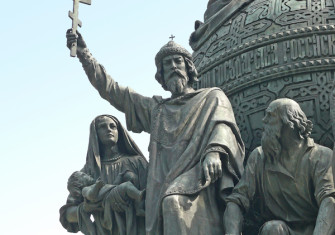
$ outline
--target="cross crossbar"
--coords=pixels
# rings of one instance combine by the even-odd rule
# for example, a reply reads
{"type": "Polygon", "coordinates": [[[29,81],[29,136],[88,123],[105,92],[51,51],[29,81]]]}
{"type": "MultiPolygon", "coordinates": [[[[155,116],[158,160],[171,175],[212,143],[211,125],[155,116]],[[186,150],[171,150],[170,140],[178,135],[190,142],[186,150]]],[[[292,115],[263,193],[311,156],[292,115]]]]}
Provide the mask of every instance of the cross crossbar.
{"type": "Polygon", "coordinates": [[[91,0],[79,0],[80,3],[85,3],[83,4],[91,5],[91,0]]]}
{"type": "MultiPolygon", "coordinates": [[[[82,22],[80,21],[78,17],[79,12],[79,3],[83,3],[89,5],[91,5],[91,0],[73,0],[73,12],[69,11],[68,15],[72,20],[72,31],[75,35],[76,34],[78,25],[80,27],[82,26],[82,22]]],[[[71,51],[70,55],[73,57],[77,56],[76,55],[77,47],[77,43],[75,42],[73,43],[72,43],[70,51],[71,51]]]]}

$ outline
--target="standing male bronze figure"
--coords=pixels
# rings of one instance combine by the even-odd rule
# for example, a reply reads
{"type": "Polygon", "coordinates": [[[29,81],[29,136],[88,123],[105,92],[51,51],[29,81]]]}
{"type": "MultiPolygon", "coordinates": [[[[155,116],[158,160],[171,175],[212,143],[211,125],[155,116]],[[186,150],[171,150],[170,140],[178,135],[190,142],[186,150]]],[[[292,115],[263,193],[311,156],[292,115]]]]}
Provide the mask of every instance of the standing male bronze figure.
{"type": "Polygon", "coordinates": [[[307,119],[305,114],[294,100],[283,98],[271,102],[263,119],[264,131],[262,138],[262,146],[255,149],[250,155],[242,178],[234,189],[232,194],[227,198],[227,207],[224,218],[226,234],[240,234],[242,230],[243,213],[252,208],[257,216],[259,225],[262,225],[259,231],[259,235],[333,235],[335,231],[334,217],[335,213],[335,193],[333,175],[333,153],[329,148],[316,144],[310,137],[313,124],[307,119]]]}
{"type": "Polygon", "coordinates": [[[146,231],[148,235],[172,234],[176,235],[187,234],[197,234],[216,235],[223,234],[223,212],[225,207],[224,198],[231,193],[232,188],[236,185],[243,171],[244,147],[234,116],[230,102],[223,92],[217,88],[208,88],[195,91],[192,87],[192,83],[197,80],[197,72],[192,60],[191,54],[185,49],[172,41],[163,46],[156,56],[155,61],[157,68],[156,79],[164,89],[170,91],[172,96],[167,99],[157,96],[151,98],[142,96],[129,88],[122,87],[107,74],[104,68],[93,58],[80,34],[78,38],[69,30],[66,35],[68,48],[73,42],[77,42],[77,54],[91,83],[99,92],[101,96],[126,115],[127,128],[135,133],[144,131],[150,133],[149,162],[146,197],[146,231]]]}

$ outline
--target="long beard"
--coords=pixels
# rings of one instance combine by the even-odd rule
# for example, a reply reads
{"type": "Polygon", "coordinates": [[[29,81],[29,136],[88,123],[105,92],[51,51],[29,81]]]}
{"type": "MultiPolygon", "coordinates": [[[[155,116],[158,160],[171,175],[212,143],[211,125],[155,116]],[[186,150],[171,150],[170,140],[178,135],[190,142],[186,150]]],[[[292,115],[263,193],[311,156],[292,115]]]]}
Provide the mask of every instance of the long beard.
{"type": "Polygon", "coordinates": [[[279,141],[281,130],[281,126],[279,125],[269,126],[265,125],[264,127],[264,131],[262,135],[261,143],[264,154],[266,158],[270,158],[272,161],[276,159],[278,159],[282,149],[281,144],[279,141]]]}
{"type": "Polygon", "coordinates": [[[187,84],[188,78],[186,72],[179,70],[174,70],[169,76],[169,78],[166,84],[168,90],[173,94],[181,94],[184,90],[187,84]]]}

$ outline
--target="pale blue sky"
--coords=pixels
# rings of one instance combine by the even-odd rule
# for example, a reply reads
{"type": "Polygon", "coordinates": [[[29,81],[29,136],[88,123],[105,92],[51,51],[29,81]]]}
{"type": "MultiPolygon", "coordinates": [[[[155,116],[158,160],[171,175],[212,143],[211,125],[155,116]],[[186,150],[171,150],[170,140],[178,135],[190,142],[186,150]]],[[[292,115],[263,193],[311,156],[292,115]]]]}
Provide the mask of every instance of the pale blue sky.
{"type": "MultiPolygon", "coordinates": [[[[0,165],[1,193],[0,192],[1,207],[0,220],[1,234],[50,235],[69,234],[60,226],[58,209],[65,203],[67,195],[66,184],[68,176],[74,171],[81,169],[85,162],[90,122],[95,116],[105,113],[115,115],[124,123],[124,116],[101,98],[88,81],[77,58],[71,58],[66,47],[65,31],[72,26],[67,14],[72,8],[72,1],[39,1],[2,1],[0,12],[1,36],[0,76],[1,82],[0,102],[2,112],[0,116],[0,149],[2,161],[0,165]]],[[[175,0],[163,1],[157,0],[135,1],[92,0],[92,6],[80,4],[79,15],[84,25],[80,30],[91,51],[98,61],[106,67],[108,73],[123,85],[127,85],[143,95],[150,96],[159,94],[168,95],[154,79],[155,69],[154,58],[160,47],[167,43],[171,34],[176,36],[175,41],[190,50],[188,39],[194,28],[194,20],[202,20],[207,4],[207,0],[175,0]]],[[[147,134],[131,134],[146,156],[149,138],[147,134]]]]}

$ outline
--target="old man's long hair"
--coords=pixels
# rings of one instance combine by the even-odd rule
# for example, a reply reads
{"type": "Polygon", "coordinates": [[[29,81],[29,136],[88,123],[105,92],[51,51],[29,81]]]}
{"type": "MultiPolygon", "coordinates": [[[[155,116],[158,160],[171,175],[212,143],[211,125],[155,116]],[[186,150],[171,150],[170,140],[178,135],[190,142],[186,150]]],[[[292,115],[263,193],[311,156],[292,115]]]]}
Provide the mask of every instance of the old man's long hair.
{"type": "Polygon", "coordinates": [[[270,126],[264,123],[264,132],[262,138],[262,146],[265,156],[271,160],[272,162],[278,159],[282,149],[281,143],[280,142],[282,126],[287,124],[292,130],[296,130],[297,137],[301,139],[306,139],[310,136],[313,126],[312,121],[308,120],[305,114],[301,109],[298,103],[290,99],[285,98],[274,101],[280,103],[274,110],[275,114],[279,116],[283,124],[281,125],[270,126]]]}

